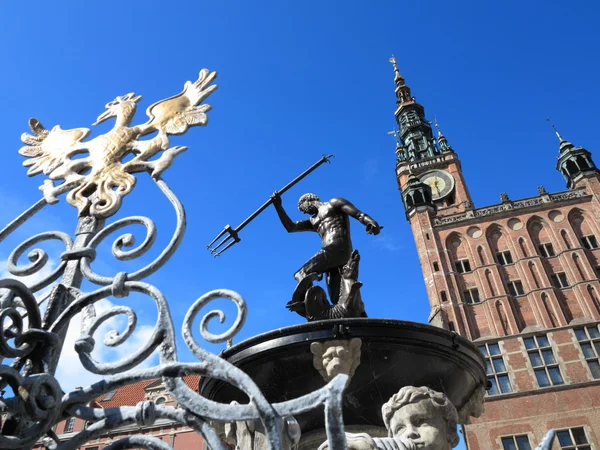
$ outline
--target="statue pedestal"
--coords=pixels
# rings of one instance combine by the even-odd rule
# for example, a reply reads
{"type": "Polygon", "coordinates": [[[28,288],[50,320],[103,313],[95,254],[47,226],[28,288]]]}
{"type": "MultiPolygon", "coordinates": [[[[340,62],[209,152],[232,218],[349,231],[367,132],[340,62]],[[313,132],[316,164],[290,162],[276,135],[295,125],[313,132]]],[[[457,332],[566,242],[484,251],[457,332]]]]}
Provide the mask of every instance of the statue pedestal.
{"type": "MultiPolygon", "coordinates": [[[[274,403],[294,399],[323,387],[326,383],[324,369],[334,372],[345,364],[329,359],[323,362],[311,349],[311,343],[318,342],[325,347],[328,341],[350,341],[360,339],[360,362],[352,375],[344,394],[343,417],[347,431],[385,430],[381,412],[382,405],[403,386],[425,386],[445,394],[459,413],[459,423],[463,422],[471,415],[481,414],[482,388],[486,383],[485,362],[477,346],[452,332],[424,324],[397,320],[362,318],[317,321],[278,329],[246,340],[224,351],[221,356],[247,373],[259,387],[269,402],[274,403]],[[481,396],[481,401],[470,401],[473,396],[481,396]]],[[[215,379],[203,378],[201,393],[209,399],[224,403],[233,402],[248,403],[246,395],[229,384],[215,379]]],[[[301,444],[312,436],[324,437],[324,419],[322,410],[315,410],[295,416],[303,435],[299,448],[309,448],[301,444]]],[[[339,354],[349,356],[342,350],[339,354]]]]}

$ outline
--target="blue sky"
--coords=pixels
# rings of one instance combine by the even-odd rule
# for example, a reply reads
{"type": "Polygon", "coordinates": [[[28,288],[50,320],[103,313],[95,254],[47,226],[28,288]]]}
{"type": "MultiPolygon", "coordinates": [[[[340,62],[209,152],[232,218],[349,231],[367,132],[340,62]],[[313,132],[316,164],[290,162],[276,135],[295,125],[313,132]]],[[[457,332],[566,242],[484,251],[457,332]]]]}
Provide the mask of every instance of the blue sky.
{"type": "MultiPolygon", "coordinates": [[[[551,117],[566,138],[593,151],[596,147],[599,99],[597,6],[590,2],[531,1],[481,2],[425,2],[387,1],[371,2],[176,2],[40,2],[4,2],[0,8],[1,97],[0,128],[3,138],[3,174],[0,184],[0,222],[5,223],[40,197],[41,177],[28,178],[17,151],[31,115],[49,127],[59,123],[64,128],[89,126],[115,96],[133,91],[144,96],[134,123],[144,122],[147,105],[176,93],[204,67],[218,71],[219,90],[212,95],[209,127],[194,129],[172,142],[190,147],[163,176],[187,207],[188,229],[182,247],[162,271],[150,279],[170,300],[177,330],[191,302],[208,290],[224,287],[239,291],[249,303],[248,322],[238,339],[302,321],[284,308],[295,285],[292,275],[320,246],[316,234],[287,235],[271,208],[243,231],[242,242],[215,261],[204,247],[226,224],[237,225],[276,190],[327,152],[336,155],[333,163],[319,169],[283,197],[284,205],[295,219],[302,215],[294,209],[298,196],[312,191],[324,198],[346,197],[386,227],[378,238],[366,235],[359,223],[353,223],[353,239],[362,256],[363,295],[369,315],[425,322],[430,311],[411,232],[406,221],[394,175],[394,140],[386,133],[395,126],[393,72],[387,58],[394,52],[400,69],[431,121],[434,114],[459,157],[475,204],[479,207],[499,202],[499,192],[507,192],[512,199],[536,195],[538,184],[553,192],[565,189],[564,180],[554,168],[559,144],[544,118],[551,117]]],[[[172,211],[157,189],[144,176],[117,216],[147,214],[155,220],[160,231],[153,255],[157,255],[175,226],[172,211]]],[[[37,219],[0,246],[0,259],[5,259],[19,239],[49,227],[73,231],[77,212],[63,201],[46,209],[37,219]]],[[[96,267],[110,271],[133,270],[137,264],[114,262],[106,250],[96,267]]],[[[132,299],[143,321],[153,321],[153,309],[146,298],[132,299]]],[[[106,132],[113,123],[106,123],[93,132],[106,132]]],[[[182,360],[192,358],[180,345],[182,360]]]]}

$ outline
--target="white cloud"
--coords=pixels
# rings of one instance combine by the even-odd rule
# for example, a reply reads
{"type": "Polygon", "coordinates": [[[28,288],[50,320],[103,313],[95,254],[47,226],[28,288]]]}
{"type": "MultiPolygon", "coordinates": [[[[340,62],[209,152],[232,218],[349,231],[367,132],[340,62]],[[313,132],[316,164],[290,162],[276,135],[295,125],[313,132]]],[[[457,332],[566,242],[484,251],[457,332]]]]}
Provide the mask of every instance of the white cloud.
{"type": "MultiPolygon", "coordinates": [[[[103,344],[104,337],[110,330],[124,331],[127,323],[125,316],[119,315],[111,318],[104,322],[94,334],[96,345],[92,355],[98,362],[116,362],[135,353],[141,346],[149,340],[155,327],[139,323],[131,336],[122,345],[115,347],[108,347],[103,344]]],[[[86,386],[102,378],[102,376],[93,374],[87,371],[80,362],[79,357],[74,348],[75,342],[79,339],[81,331],[81,314],[77,314],[71,321],[65,340],[56,373],[56,377],[64,391],[68,392],[79,386],[86,386]]],[[[0,278],[15,278],[29,286],[48,276],[57,265],[51,261],[40,271],[30,276],[24,277],[15,277],[7,271],[7,261],[0,261],[0,278]]],[[[95,303],[96,312],[97,316],[116,305],[110,301],[105,299],[95,303]]],[[[157,363],[157,355],[153,354],[138,366],[138,368],[148,367],[157,363]]],[[[37,294],[38,298],[51,288],[46,288],[37,294]]],[[[121,304],[126,305],[128,300],[124,298],[121,304]]],[[[45,303],[41,308],[42,315],[46,307],[45,303]]]]}
{"type": "MultiPolygon", "coordinates": [[[[145,343],[149,340],[153,330],[153,326],[138,324],[133,334],[122,344],[116,347],[108,347],[103,344],[104,336],[111,330],[125,331],[126,325],[126,319],[122,316],[116,316],[103,323],[95,333],[94,337],[96,344],[92,356],[97,362],[113,362],[118,361],[133,354],[145,343]]],[[[82,365],[74,348],[76,341],[80,338],[81,315],[77,314],[72,320],[64,344],[56,375],[64,391],[68,392],[79,386],[84,387],[102,378],[102,376],[88,372],[82,365]]],[[[95,303],[97,316],[115,305],[106,299],[95,303]]],[[[137,368],[149,367],[157,362],[157,357],[153,355],[140,364],[137,368]]]]}

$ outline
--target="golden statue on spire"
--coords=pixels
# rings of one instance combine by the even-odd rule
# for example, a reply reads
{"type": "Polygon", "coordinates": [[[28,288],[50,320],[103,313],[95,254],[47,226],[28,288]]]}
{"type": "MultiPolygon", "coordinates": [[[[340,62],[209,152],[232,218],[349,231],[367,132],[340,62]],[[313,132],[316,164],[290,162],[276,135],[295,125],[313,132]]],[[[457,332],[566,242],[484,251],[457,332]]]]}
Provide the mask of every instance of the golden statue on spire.
{"type": "Polygon", "coordinates": [[[29,124],[33,134],[24,133],[21,138],[26,145],[19,150],[20,154],[29,158],[22,164],[29,167],[28,176],[44,173],[49,179],[40,187],[48,203],[57,203],[57,195],[68,192],[67,202],[79,209],[80,215],[89,214],[99,217],[109,217],[119,209],[123,197],[131,191],[136,181],[132,173],[147,171],[154,178],[158,178],[171,164],[175,156],[188,149],[183,146],[170,147],[168,136],[184,134],[189,127],[206,125],[208,119],[205,113],[211,109],[211,105],[201,103],[218,87],[211,84],[218,74],[203,68],[195,82],[186,81],[183,91],[176,95],[153,104],[145,111],[150,118],[145,124],[130,126],[136,111],[136,104],[142,98],[132,93],[119,97],[106,104],[106,111],[100,115],[93,126],[113,117],[117,120],[110,131],[89,141],[82,142],[91,132],[88,128],[63,130],[58,124],[48,131],[37,119],[30,119],[29,124]],[[159,132],[153,139],[144,140],[139,138],[154,132],[159,132]],[[147,161],[162,150],[162,155],[157,160],[147,161]],[[122,162],[127,155],[134,155],[130,161],[122,162]],[[65,180],[56,186],[54,180],[65,180]]]}

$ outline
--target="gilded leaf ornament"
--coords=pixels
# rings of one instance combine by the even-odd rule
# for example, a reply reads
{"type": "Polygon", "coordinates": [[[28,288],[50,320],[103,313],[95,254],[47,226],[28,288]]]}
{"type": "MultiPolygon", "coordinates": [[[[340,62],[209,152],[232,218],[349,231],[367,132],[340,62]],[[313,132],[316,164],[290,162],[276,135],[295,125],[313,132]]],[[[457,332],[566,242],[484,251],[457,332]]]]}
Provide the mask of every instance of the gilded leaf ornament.
{"type": "Polygon", "coordinates": [[[33,176],[42,173],[48,177],[40,188],[47,203],[56,203],[58,195],[67,192],[67,202],[77,208],[80,215],[89,214],[99,217],[109,217],[119,209],[123,197],[131,191],[136,181],[133,173],[147,171],[156,179],[171,165],[174,157],[186,150],[184,146],[170,147],[168,135],[183,135],[190,127],[207,125],[207,113],[211,108],[210,104],[201,104],[217,87],[213,82],[218,73],[202,69],[196,82],[186,82],[183,91],[176,95],[152,104],[146,111],[149,119],[145,124],[130,126],[136,111],[136,105],[142,97],[132,93],[117,97],[106,105],[106,109],[93,125],[101,123],[110,118],[115,118],[115,124],[109,132],[84,142],[90,133],[88,128],[63,130],[58,124],[48,131],[37,119],[30,119],[29,124],[32,134],[24,133],[21,138],[26,145],[19,150],[20,154],[28,158],[23,164],[29,168],[28,175],[33,176]],[[157,131],[156,137],[144,141],[139,138],[157,131]],[[158,159],[147,161],[159,152],[163,152],[158,159]],[[128,162],[122,162],[129,155],[134,155],[128,162]]]}

